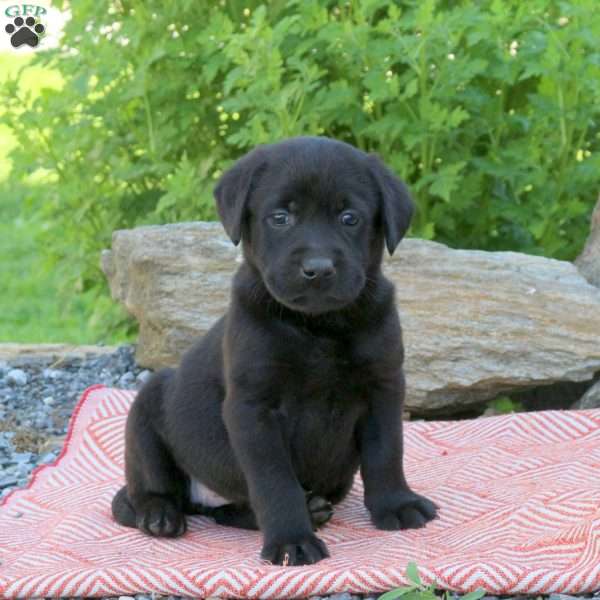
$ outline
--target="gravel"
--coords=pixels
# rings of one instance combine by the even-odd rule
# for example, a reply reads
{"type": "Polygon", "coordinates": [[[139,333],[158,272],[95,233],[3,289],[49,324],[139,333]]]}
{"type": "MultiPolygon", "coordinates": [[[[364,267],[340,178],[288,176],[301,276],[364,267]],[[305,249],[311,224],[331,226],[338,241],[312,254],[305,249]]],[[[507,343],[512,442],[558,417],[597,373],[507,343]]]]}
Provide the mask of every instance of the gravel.
{"type": "Polygon", "coordinates": [[[98,383],[130,389],[138,389],[151,372],[135,365],[133,346],[121,346],[113,354],[103,354],[86,358],[69,358],[53,362],[48,359],[34,358],[24,363],[20,358],[18,367],[6,362],[0,362],[0,497],[7,495],[12,489],[26,485],[30,473],[36,466],[52,462],[61,450],[71,413],[82,392],[89,386],[98,383]]]}
{"type": "MultiPolygon", "coordinates": [[[[31,472],[36,466],[54,461],[62,447],[71,413],[82,392],[91,385],[99,384],[137,390],[152,372],[135,365],[133,346],[121,346],[114,353],[80,358],[71,358],[52,363],[38,358],[24,362],[20,359],[18,366],[0,360],[0,499],[15,488],[25,486],[31,472]]],[[[361,596],[345,592],[322,597],[314,596],[312,600],[376,600],[380,594],[361,596]]],[[[151,594],[114,597],[109,600],[180,600],[180,597],[151,594]]],[[[600,594],[575,597],[561,594],[551,594],[547,600],[575,600],[585,598],[600,600],[600,594]]],[[[461,596],[451,591],[448,595],[449,600],[458,600],[461,596]]],[[[495,596],[484,596],[483,600],[501,600],[495,596]]],[[[510,600],[526,600],[526,596],[514,597],[510,600]]]]}

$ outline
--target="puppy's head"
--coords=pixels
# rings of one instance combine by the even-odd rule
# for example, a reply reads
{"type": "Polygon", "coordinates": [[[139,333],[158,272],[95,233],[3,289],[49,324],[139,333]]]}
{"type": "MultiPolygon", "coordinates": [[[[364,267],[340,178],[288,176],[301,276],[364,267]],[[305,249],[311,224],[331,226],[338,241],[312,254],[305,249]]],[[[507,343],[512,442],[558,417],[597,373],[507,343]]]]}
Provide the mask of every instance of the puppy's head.
{"type": "Polygon", "coordinates": [[[274,144],[258,147],[240,159],[221,178],[214,191],[220,217],[226,231],[236,245],[242,240],[245,258],[258,269],[269,292],[280,302],[293,310],[314,314],[340,309],[357,299],[364,287],[368,277],[380,265],[384,240],[391,255],[409,227],[414,207],[406,187],[374,154],[367,154],[345,143],[323,137],[297,137],[274,144]]]}

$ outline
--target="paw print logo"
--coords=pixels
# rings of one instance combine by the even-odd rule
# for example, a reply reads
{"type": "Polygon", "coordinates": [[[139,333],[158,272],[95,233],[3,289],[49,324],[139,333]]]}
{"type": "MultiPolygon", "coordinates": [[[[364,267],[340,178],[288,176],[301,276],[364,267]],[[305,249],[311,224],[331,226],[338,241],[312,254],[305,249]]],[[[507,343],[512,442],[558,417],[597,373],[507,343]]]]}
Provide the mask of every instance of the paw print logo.
{"type": "Polygon", "coordinates": [[[25,44],[35,48],[38,45],[40,37],[45,31],[45,27],[40,23],[36,23],[36,18],[29,16],[25,20],[19,16],[14,19],[12,24],[6,25],[5,30],[7,34],[11,35],[10,39],[12,46],[16,48],[25,44]]]}

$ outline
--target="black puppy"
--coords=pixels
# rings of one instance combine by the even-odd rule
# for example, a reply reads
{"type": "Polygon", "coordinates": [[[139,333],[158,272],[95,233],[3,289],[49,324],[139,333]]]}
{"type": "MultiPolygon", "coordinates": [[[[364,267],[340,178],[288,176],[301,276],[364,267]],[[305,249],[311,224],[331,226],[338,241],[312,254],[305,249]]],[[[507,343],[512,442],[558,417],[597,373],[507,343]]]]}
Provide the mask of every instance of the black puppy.
{"type": "Polygon", "coordinates": [[[215,193],[219,215],[232,242],[243,244],[244,261],[234,277],[229,311],[183,357],[179,369],[159,371],[143,386],[129,413],[126,436],[126,484],[113,499],[113,515],[118,522],[155,536],[178,536],[186,531],[185,513],[210,514],[219,524],[261,529],[265,538],[261,556],[276,564],[310,564],[329,556],[325,545],[312,531],[331,516],[331,506],[346,497],[359,466],[364,481],[366,505],[377,528],[390,530],[421,527],[436,515],[436,505],[410,490],[403,473],[401,419],[404,390],[402,337],[392,283],[381,274],[383,242],[391,254],[407,231],[414,206],[405,187],[378,159],[344,143],[322,137],[300,137],[257,148],[238,161],[218,182],[215,193]]]}

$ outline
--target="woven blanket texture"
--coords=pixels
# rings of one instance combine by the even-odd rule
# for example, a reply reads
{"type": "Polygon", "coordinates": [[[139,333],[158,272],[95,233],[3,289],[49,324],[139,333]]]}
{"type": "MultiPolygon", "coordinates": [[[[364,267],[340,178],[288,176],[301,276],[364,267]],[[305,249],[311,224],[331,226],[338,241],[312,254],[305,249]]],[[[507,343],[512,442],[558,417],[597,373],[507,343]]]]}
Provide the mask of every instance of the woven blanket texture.
{"type": "Polygon", "coordinates": [[[416,562],[423,581],[464,593],[483,586],[490,594],[582,593],[600,589],[600,410],[526,413],[466,421],[405,423],[405,468],[412,487],[441,506],[440,517],[420,530],[385,532],[374,529],[362,500],[362,484],[358,475],[350,496],[336,508],[331,522],[318,533],[328,546],[332,557],[315,565],[300,567],[271,566],[260,560],[261,533],[218,526],[206,517],[191,517],[187,535],[178,539],[155,539],[114,523],[109,509],[113,495],[123,483],[124,424],[134,393],[97,386],[87,389],[74,412],[65,446],[55,464],[38,468],[27,489],[14,491],[0,506],[0,597],[116,596],[150,592],[199,597],[279,598],[302,597],[346,591],[354,593],[382,592],[407,583],[404,574],[408,562],[416,562]]]}

